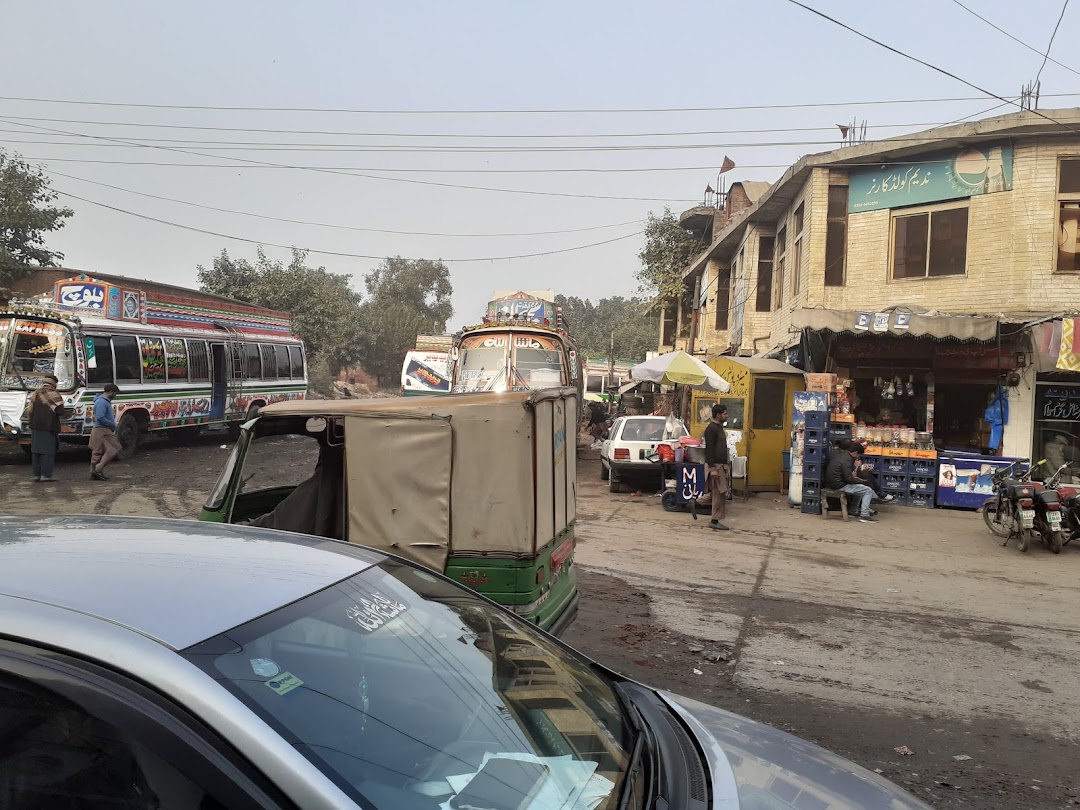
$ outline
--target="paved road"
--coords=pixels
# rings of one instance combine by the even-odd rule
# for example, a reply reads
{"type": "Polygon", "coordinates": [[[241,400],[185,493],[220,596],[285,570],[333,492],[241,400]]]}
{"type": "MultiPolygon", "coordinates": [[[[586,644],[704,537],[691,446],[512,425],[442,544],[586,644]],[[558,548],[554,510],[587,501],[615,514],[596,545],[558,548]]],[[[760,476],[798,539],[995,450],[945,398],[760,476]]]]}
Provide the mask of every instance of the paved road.
{"type": "MultiPolygon", "coordinates": [[[[1080,634],[1080,546],[1055,556],[1038,546],[1026,554],[999,545],[973,513],[888,509],[876,527],[805,516],[770,494],[730,507],[732,533],[714,533],[685,514],[668,514],[652,495],[610,494],[600,480],[595,455],[585,451],[580,464],[578,562],[582,571],[583,615],[566,640],[627,675],[787,728],[882,772],[938,807],[1041,808],[1079,805],[1077,766],[1080,761],[1080,634]],[[902,757],[893,749],[907,745],[916,754],[902,757]]],[[[98,513],[194,517],[228,455],[220,435],[180,449],[159,441],[113,469],[112,482],[90,482],[86,449],[65,449],[54,484],[31,484],[28,463],[19,453],[0,452],[0,511],[7,513],[98,513]]],[[[281,464],[291,463],[283,445],[281,464]]]]}

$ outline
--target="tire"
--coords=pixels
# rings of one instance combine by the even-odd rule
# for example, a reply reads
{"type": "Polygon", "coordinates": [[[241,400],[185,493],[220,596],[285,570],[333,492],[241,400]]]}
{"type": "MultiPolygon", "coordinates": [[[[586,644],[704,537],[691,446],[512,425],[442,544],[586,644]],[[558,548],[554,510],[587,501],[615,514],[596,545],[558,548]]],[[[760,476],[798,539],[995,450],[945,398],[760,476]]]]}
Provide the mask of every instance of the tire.
{"type": "Polygon", "coordinates": [[[601,457],[600,468],[600,479],[603,481],[609,480],[610,474],[610,470],[605,464],[601,457]]]}
{"type": "Polygon", "coordinates": [[[990,498],[983,504],[981,511],[985,524],[994,535],[1004,538],[1010,537],[1013,533],[1014,521],[1010,506],[1007,501],[1002,504],[1002,514],[998,520],[998,498],[990,498]]]}
{"type": "Polygon", "coordinates": [[[132,413],[124,413],[119,421],[116,431],[116,437],[121,445],[121,450],[117,457],[123,460],[130,459],[136,451],[140,442],[140,427],[137,419],[132,413]]]}
{"type": "Polygon", "coordinates": [[[682,506],[677,500],[676,492],[671,490],[666,490],[661,497],[661,504],[664,509],[669,512],[676,512],[681,510],[682,506]]]}
{"type": "Polygon", "coordinates": [[[254,403],[249,406],[245,417],[244,422],[250,421],[258,416],[261,410],[262,404],[254,403]]]}
{"type": "Polygon", "coordinates": [[[1018,531],[1018,538],[1017,542],[1018,548],[1021,552],[1027,552],[1030,547],[1032,536],[1034,534],[1034,530],[1021,527],[1018,531]]]}
{"type": "Polygon", "coordinates": [[[1060,554],[1063,546],[1062,531],[1051,531],[1049,534],[1049,539],[1047,540],[1047,544],[1051,552],[1055,554],[1060,554]]]}
{"type": "Polygon", "coordinates": [[[615,475],[614,471],[609,471],[609,491],[612,493],[621,493],[621,482],[615,475]]]}

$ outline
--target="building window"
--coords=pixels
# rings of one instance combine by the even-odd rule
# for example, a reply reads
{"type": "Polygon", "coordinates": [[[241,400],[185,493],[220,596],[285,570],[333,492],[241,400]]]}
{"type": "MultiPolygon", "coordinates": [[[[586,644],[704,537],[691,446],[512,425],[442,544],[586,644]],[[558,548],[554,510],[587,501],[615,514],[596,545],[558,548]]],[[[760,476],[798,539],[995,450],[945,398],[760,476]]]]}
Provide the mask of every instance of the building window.
{"type": "Polygon", "coordinates": [[[774,236],[761,236],[759,240],[756,297],[756,312],[770,312],[772,307],[773,268],[774,236]]]}
{"type": "Polygon", "coordinates": [[[192,382],[200,382],[209,381],[210,375],[209,359],[206,342],[202,341],[188,340],[187,345],[189,361],[190,378],[192,382]]]}
{"type": "Polygon", "coordinates": [[[824,286],[843,286],[845,282],[848,203],[849,186],[831,185],[829,191],[827,218],[826,251],[824,278],[824,286]]]}
{"type": "Polygon", "coordinates": [[[1057,272],[1080,272],[1080,159],[1061,160],[1060,166],[1058,188],[1059,211],[1057,272]]]}
{"type": "Polygon", "coordinates": [[[775,281],[774,285],[776,294],[775,308],[779,309],[783,304],[783,296],[785,281],[786,243],[786,227],[780,229],[776,237],[775,281]]]}
{"type": "Polygon", "coordinates": [[[800,203],[794,214],[794,222],[793,226],[794,236],[794,250],[792,274],[792,293],[794,298],[799,294],[801,278],[804,216],[804,204],[800,203]]]}
{"type": "MultiPolygon", "coordinates": [[[[731,278],[731,268],[720,268],[718,272],[716,298],[715,329],[719,331],[727,330],[729,325],[731,278]]],[[[736,259],[736,272],[740,260],[736,259]]]]}
{"type": "Polygon", "coordinates": [[[113,336],[112,341],[115,363],[115,373],[117,382],[132,383],[141,383],[141,364],[138,345],[135,336],[113,336]]]}
{"type": "Polygon", "coordinates": [[[663,309],[661,331],[661,344],[664,346],[673,346],[674,342],[676,323],[676,312],[675,305],[668,305],[663,309]]]}
{"type": "Polygon", "coordinates": [[[965,274],[968,224],[968,206],[941,208],[910,214],[897,215],[893,219],[893,247],[892,274],[894,279],[923,278],[965,274]]]}

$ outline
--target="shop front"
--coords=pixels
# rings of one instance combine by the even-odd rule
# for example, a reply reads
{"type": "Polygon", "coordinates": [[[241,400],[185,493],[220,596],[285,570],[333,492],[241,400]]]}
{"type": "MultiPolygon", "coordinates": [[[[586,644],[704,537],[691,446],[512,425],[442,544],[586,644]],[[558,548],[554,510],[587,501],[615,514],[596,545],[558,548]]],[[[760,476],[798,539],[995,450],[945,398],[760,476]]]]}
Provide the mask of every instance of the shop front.
{"type": "Polygon", "coordinates": [[[783,453],[790,446],[792,394],[804,388],[802,371],[781,361],[760,358],[723,356],[711,359],[706,363],[730,383],[730,391],[725,394],[695,391],[691,401],[689,429],[694,436],[702,436],[711,416],[712,405],[721,400],[728,408],[727,431],[735,435],[738,454],[747,457],[747,484],[750,491],[780,491],[782,481],[783,453]]]}
{"type": "MultiPolygon", "coordinates": [[[[1046,459],[1045,474],[1055,471],[1065,463],[1075,464],[1080,468],[1080,348],[1075,319],[1056,319],[1039,325],[1035,333],[1038,348],[1032,431],[1032,458],[1046,459]]],[[[1080,482],[1080,469],[1067,471],[1062,480],[1069,483],[1080,482]]]]}

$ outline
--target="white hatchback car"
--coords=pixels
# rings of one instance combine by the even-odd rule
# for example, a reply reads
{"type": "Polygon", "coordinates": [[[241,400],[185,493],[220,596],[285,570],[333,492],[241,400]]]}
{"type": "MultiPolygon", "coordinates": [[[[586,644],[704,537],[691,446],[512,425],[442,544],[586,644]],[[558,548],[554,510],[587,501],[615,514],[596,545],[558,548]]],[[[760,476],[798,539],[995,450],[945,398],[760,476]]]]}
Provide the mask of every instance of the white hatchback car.
{"type": "Polygon", "coordinates": [[[616,419],[601,446],[601,479],[609,481],[610,492],[619,492],[623,481],[627,479],[639,480],[653,478],[659,483],[660,470],[653,459],[657,452],[657,446],[662,443],[688,436],[689,432],[682,421],[674,417],[652,416],[624,416],[616,419]]]}

